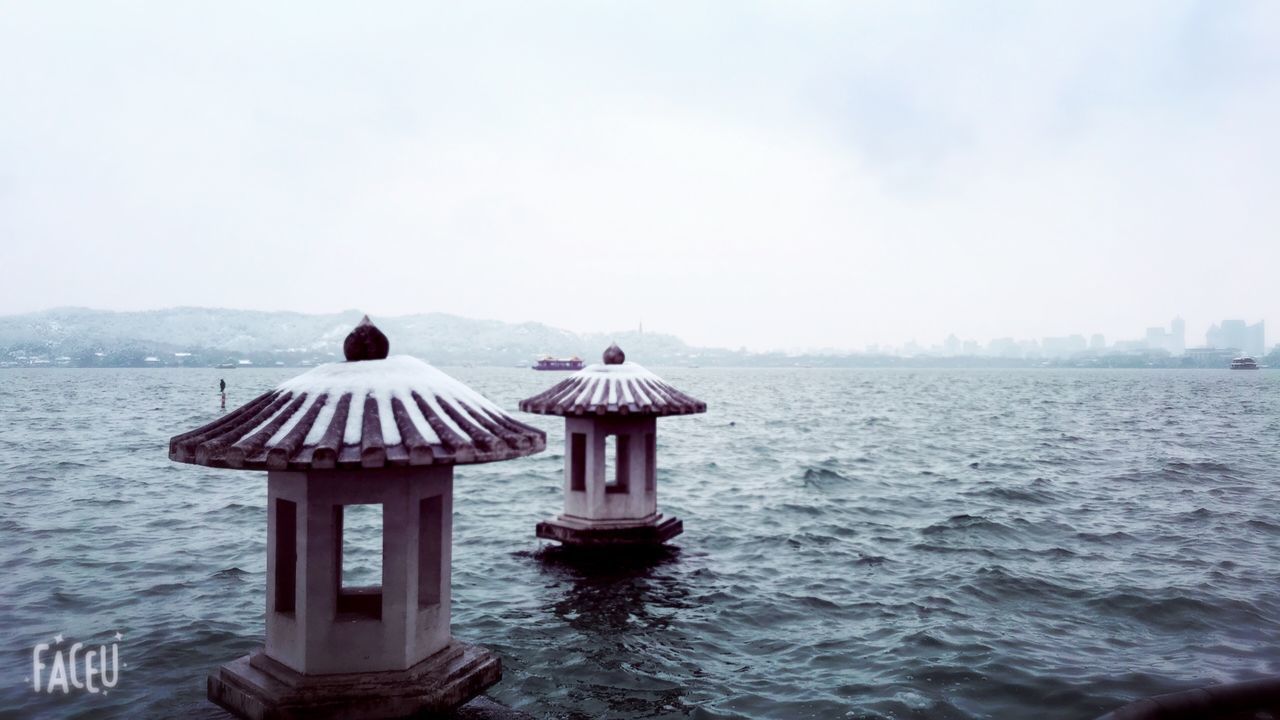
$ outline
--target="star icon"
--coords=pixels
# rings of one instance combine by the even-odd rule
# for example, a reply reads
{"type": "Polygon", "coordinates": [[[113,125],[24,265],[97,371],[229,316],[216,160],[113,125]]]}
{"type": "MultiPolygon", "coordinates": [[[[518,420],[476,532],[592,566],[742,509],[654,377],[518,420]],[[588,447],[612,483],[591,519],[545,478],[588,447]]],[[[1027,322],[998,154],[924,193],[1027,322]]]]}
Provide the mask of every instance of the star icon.
{"type": "Polygon", "coordinates": [[[54,637],[55,643],[62,643],[64,639],[63,634],[59,634],[54,637]]]}
{"type": "Polygon", "coordinates": [[[114,636],[115,641],[120,641],[123,639],[123,635],[119,632],[117,631],[114,636]]]}

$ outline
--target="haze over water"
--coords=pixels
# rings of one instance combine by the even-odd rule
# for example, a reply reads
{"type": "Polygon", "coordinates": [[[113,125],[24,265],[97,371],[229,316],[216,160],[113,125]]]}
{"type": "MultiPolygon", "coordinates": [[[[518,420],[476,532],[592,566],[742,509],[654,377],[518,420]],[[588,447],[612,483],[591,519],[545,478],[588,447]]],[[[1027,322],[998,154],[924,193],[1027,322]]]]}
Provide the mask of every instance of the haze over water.
{"type": "MultiPolygon", "coordinates": [[[[1275,492],[1280,374],[1219,371],[947,371],[658,369],[668,381],[708,402],[707,414],[659,421],[659,507],[685,521],[675,554],[648,565],[583,569],[542,554],[532,526],[560,509],[563,432],[558,419],[521,415],[548,432],[548,450],[530,459],[458,468],[455,481],[454,634],[501,654],[505,678],[490,694],[539,717],[1090,718],[1137,696],[1280,672],[1272,631],[1280,621],[1280,503],[1275,492]]],[[[204,675],[263,642],[266,476],[170,463],[167,438],[217,418],[216,380],[228,378],[232,408],[296,373],[292,370],[44,370],[0,374],[0,488],[3,591],[0,717],[221,717],[204,698],[204,675]],[[98,641],[121,631],[121,683],[107,696],[46,697],[19,682],[30,673],[30,647],[55,635],[98,641]]],[[[515,369],[463,368],[448,371],[509,409],[558,376],[515,369]]]]}

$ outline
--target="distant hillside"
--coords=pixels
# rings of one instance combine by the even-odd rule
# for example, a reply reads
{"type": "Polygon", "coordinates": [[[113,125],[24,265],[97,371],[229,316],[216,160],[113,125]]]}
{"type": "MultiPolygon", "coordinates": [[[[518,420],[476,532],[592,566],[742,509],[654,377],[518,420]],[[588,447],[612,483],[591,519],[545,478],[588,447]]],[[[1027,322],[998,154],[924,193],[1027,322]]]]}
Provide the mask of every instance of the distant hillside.
{"type": "MultiPolygon", "coordinates": [[[[61,308],[28,314],[0,317],[0,360],[23,365],[33,362],[82,366],[192,365],[201,366],[246,359],[256,364],[296,365],[330,361],[340,357],[343,339],[364,313],[356,310],[316,315],[286,312],[247,311],[205,308],[178,308],[139,312],[119,312],[74,308],[61,308]]],[[[495,365],[527,364],[544,354],[595,359],[611,341],[618,341],[630,355],[653,364],[690,364],[705,356],[725,359],[738,353],[692,348],[674,336],[629,331],[613,334],[578,334],[537,323],[515,324],[435,313],[394,317],[378,316],[374,319],[391,339],[393,352],[412,354],[442,365],[476,364],[495,365]]]]}
{"type": "MultiPolygon", "coordinates": [[[[72,307],[0,318],[0,367],[208,367],[227,362],[257,366],[307,366],[342,359],[341,342],[364,314],[356,309],[326,315],[199,308],[178,308],[139,312],[116,312],[72,307]]],[[[594,363],[610,342],[617,341],[631,359],[653,366],[867,367],[1189,367],[1190,359],[1137,353],[1053,360],[965,356],[952,357],[830,353],[797,355],[778,352],[756,353],[690,346],[672,335],[632,332],[579,334],[538,323],[514,323],[469,319],[437,312],[396,317],[380,316],[373,318],[390,338],[393,352],[413,355],[438,365],[530,366],[540,355],[577,356],[594,363]]],[[[1280,352],[1264,358],[1269,366],[1280,367],[1280,352]]]]}

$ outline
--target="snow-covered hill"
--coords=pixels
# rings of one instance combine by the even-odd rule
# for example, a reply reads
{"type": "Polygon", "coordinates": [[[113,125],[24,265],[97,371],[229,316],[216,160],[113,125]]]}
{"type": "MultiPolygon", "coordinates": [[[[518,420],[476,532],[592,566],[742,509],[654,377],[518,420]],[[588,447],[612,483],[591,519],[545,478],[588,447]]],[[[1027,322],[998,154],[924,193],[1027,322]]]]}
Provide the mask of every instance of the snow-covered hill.
{"type": "MultiPolygon", "coordinates": [[[[209,365],[228,361],[294,365],[339,359],[344,338],[364,313],[355,309],[329,315],[184,307],[142,312],[120,312],[75,308],[61,308],[20,315],[0,316],[0,360],[25,364],[36,358],[67,365],[209,365]]],[[[633,356],[657,364],[693,362],[701,353],[673,336],[625,332],[613,334],[579,334],[537,323],[514,324],[488,320],[475,320],[437,312],[395,317],[378,316],[373,319],[391,339],[393,352],[412,354],[442,365],[473,364],[500,365],[527,364],[543,354],[562,356],[577,355],[593,361],[611,341],[617,341],[633,356]]]]}

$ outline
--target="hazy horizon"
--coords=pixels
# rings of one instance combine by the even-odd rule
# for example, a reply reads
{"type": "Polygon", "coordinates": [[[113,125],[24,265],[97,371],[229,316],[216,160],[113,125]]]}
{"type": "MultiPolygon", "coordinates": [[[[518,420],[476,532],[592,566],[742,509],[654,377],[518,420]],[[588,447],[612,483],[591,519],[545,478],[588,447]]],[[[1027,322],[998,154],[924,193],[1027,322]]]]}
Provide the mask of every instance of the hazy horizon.
{"type": "MultiPolygon", "coordinates": [[[[323,313],[312,313],[290,310],[201,306],[177,306],[124,310],[82,306],[60,306],[17,314],[0,313],[0,319],[30,315],[66,311],[85,311],[93,313],[162,313],[181,310],[244,312],[269,314],[280,313],[291,313],[310,316],[345,313],[357,313],[369,316],[375,321],[434,314],[438,311],[385,314],[370,313],[358,308],[349,308],[323,313]]],[[[861,354],[867,352],[885,352],[889,354],[912,352],[906,345],[915,342],[917,351],[939,350],[952,354],[970,354],[966,351],[957,353],[948,351],[944,346],[948,338],[924,338],[901,345],[871,345],[861,348],[810,347],[746,347],[752,352],[797,354],[816,353],[861,354]]],[[[743,346],[721,346],[702,344],[690,341],[677,333],[659,328],[636,326],[632,327],[584,328],[563,327],[535,319],[505,321],[495,318],[474,317],[452,313],[439,313],[458,318],[480,322],[537,323],[555,330],[566,331],[579,335],[620,335],[638,331],[673,336],[691,346],[709,349],[740,350],[743,346]]],[[[976,341],[985,353],[994,341],[1037,342],[1044,340],[1061,340],[1067,336],[1022,337],[998,336],[986,339],[956,338],[962,341],[976,341]]],[[[1105,348],[1110,349],[1118,344],[1145,340],[1142,332],[1136,331],[1121,337],[1105,337],[1105,348]]],[[[1200,347],[1212,347],[1203,336],[1196,337],[1187,333],[1183,339],[1187,348],[1200,347]]],[[[1093,332],[1083,331],[1067,334],[1080,337],[1092,346],[1093,332]]],[[[1262,354],[1274,347],[1280,347],[1274,339],[1268,342],[1262,354]]],[[[1249,320],[1241,318],[1223,318],[1233,320],[1249,320]]],[[[1167,323],[1163,329],[1169,330],[1167,323]]]]}
{"type": "Polygon", "coordinates": [[[436,312],[600,333],[643,326],[709,348],[864,350],[869,345],[937,344],[950,334],[979,341],[1102,333],[1111,344],[1183,316],[1189,345],[1202,344],[1207,327],[1226,318],[1280,319],[1280,298],[1271,289],[1279,256],[1280,4],[1141,1],[1078,6],[1008,2],[947,5],[866,4],[602,6],[585,4],[381,5],[376,11],[242,3],[197,8],[163,4],[54,6],[9,4],[0,13],[0,91],[7,98],[0,122],[0,315],[68,306],[136,310],[191,306],[324,313],[359,307],[377,316],[436,312]]]}

